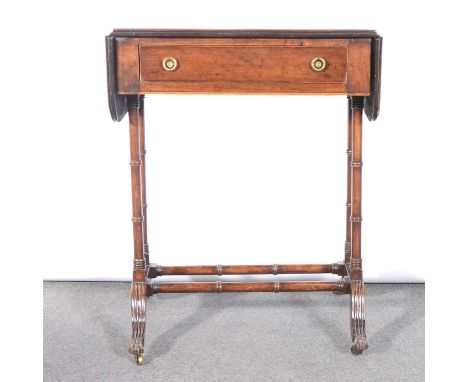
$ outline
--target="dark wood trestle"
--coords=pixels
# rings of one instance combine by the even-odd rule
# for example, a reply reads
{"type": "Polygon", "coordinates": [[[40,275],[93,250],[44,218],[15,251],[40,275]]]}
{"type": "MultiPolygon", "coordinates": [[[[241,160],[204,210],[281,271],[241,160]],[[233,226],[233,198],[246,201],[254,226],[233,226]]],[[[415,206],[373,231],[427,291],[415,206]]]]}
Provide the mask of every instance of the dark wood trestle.
{"type": "Polygon", "coordinates": [[[132,217],[134,250],[131,295],[132,338],[128,349],[140,366],[143,360],[146,320],[146,303],[149,296],[161,293],[293,292],[308,292],[329,291],[350,296],[351,352],[356,355],[368,348],[365,330],[365,285],[363,279],[361,251],[362,145],[362,121],[364,113],[371,122],[379,115],[382,38],[373,30],[151,30],[117,29],[106,38],[108,97],[110,113],[113,121],[120,121],[128,114],[130,138],[130,161],[132,193],[132,217]],[[189,94],[281,94],[346,95],[348,99],[348,114],[346,158],[347,170],[346,213],[346,230],[343,261],[329,264],[210,265],[186,266],[165,266],[150,263],[147,212],[145,119],[145,94],[161,94],[166,93],[189,94]],[[332,274],[341,277],[336,281],[287,281],[279,277],[270,282],[235,282],[221,280],[224,275],[287,275],[332,274]],[[165,276],[191,276],[217,276],[216,281],[192,282],[169,282],[165,276]]]}

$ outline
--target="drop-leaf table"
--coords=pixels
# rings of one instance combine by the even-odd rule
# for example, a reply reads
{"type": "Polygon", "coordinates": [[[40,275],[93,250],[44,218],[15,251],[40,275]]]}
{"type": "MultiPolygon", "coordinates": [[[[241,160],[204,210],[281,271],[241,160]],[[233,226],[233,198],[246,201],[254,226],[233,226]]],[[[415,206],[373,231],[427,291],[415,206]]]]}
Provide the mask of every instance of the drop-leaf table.
{"type": "Polygon", "coordinates": [[[361,237],[362,117],[364,111],[370,121],[375,120],[379,112],[382,38],[373,30],[192,30],[116,29],[106,39],[108,94],[110,113],[114,121],[121,121],[128,112],[130,131],[130,159],[132,192],[134,253],[131,295],[132,336],[129,351],[140,365],[143,361],[146,309],[146,299],[156,293],[231,292],[271,292],[328,291],[350,295],[351,352],[360,355],[368,346],[365,331],[365,287],[362,276],[361,237]],[[215,265],[211,266],[164,266],[150,263],[147,224],[144,103],[145,94],[157,93],[201,94],[281,94],[346,95],[348,99],[347,193],[346,210],[346,237],[343,261],[330,264],[215,265]],[[321,273],[337,274],[339,281],[223,282],[151,282],[169,275],[208,275],[285,274],[316,274],[321,273]]]}

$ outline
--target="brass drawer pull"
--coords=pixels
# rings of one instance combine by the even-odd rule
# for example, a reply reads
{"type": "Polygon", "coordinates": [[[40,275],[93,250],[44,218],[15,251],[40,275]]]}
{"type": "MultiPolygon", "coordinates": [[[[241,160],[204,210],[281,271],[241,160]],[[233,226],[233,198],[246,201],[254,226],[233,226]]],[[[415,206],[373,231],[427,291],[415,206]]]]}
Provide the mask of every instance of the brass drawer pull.
{"type": "Polygon", "coordinates": [[[315,57],[311,62],[311,68],[315,71],[322,71],[325,69],[326,65],[327,64],[325,59],[320,57],[315,57]]]}
{"type": "Polygon", "coordinates": [[[169,71],[173,71],[177,68],[178,64],[178,61],[173,57],[167,57],[163,59],[162,64],[164,70],[169,71]]]}

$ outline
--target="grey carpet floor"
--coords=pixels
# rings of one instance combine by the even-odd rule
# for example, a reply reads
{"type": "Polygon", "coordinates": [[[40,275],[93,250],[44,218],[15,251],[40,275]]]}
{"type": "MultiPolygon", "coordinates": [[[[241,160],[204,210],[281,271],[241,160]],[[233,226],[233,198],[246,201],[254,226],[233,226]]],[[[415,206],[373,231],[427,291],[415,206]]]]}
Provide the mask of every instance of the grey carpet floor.
{"type": "Polygon", "coordinates": [[[352,356],[350,352],[349,317],[349,296],[330,293],[298,293],[168,294],[153,296],[148,300],[144,366],[136,366],[127,349],[130,332],[129,283],[79,282],[44,282],[44,381],[205,381],[424,381],[424,284],[367,284],[367,334],[370,348],[361,356],[352,356]]]}

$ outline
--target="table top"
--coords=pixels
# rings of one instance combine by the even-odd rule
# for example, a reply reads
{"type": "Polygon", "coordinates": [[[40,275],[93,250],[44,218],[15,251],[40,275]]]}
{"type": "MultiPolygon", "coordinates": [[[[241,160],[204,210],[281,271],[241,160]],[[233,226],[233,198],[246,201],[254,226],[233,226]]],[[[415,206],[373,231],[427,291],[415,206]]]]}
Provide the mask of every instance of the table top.
{"type": "Polygon", "coordinates": [[[376,38],[381,38],[375,30],[303,30],[291,30],[247,29],[240,30],[232,29],[221,30],[217,29],[200,29],[196,30],[188,29],[114,29],[110,36],[119,37],[150,38],[185,38],[189,37],[198,38],[287,38],[292,39],[297,38],[312,39],[316,38],[325,39],[376,38]]]}
{"type": "Polygon", "coordinates": [[[257,29],[229,29],[223,30],[215,29],[114,29],[106,38],[108,89],[109,106],[112,118],[116,121],[120,121],[127,112],[126,96],[117,91],[119,80],[117,70],[117,47],[118,41],[125,41],[141,39],[188,39],[192,38],[197,39],[285,39],[335,40],[361,41],[360,39],[370,40],[370,94],[365,96],[364,109],[369,120],[374,120],[378,117],[380,105],[381,62],[382,52],[382,37],[374,30],[352,30],[344,29],[322,30],[279,30],[257,29]]]}

